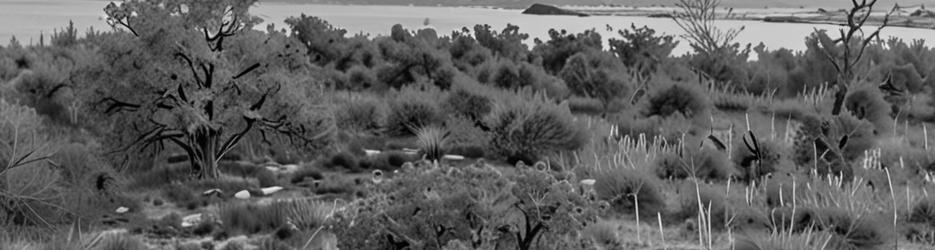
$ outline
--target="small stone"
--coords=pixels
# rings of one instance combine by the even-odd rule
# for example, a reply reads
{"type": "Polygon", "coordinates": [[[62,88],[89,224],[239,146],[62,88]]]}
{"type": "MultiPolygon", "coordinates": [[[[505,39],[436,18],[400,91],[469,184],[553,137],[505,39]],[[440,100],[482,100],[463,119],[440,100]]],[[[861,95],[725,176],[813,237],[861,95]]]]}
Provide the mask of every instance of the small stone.
{"type": "Polygon", "coordinates": [[[248,199],[252,196],[250,194],[247,190],[243,190],[236,193],[235,193],[234,197],[238,199],[248,199]]]}
{"type": "Polygon", "coordinates": [[[219,196],[223,195],[223,191],[219,189],[215,188],[216,189],[210,189],[203,192],[203,196],[215,196],[219,197],[219,196]]]}
{"type": "Polygon", "coordinates": [[[580,181],[581,184],[587,186],[591,186],[595,185],[596,181],[595,179],[585,179],[580,181]]]}
{"type": "Polygon", "coordinates": [[[263,194],[264,195],[269,195],[277,192],[283,190],[283,187],[277,186],[271,186],[273,187],[262,188],[261,191],[263,194]]]}
{"type": "Polygon", "coordinates": [[[382,152],[378,150],[374,150],[364,149],[366,156],[373,156],[377,155],[381,153],[382,152]]]}
{"type": "Polygon", "coordinates": [[[121,206],[122,207],[119,207],[114,211],[119,214],[127,213],[129,210],[129,208],[121,206]]]}
{"type": "Polygon", "coordinates": [[[186,216],[182,218],[181,226],[185,228],[196,226],[202,222],[203,218],[202,214],[198,213],[199,214],[194,214],[186,216]]]}
{"type": "Polygon", "coordinates": [[[445,155],[444,154],[443,159],[447,160],[460,161],[461,161],[465,159],[465,157],[460,155],[445,155]]]}
{"type": "Polygon", "coordinates": [[[298,165],[294,164],[289,164],[285,165],[280,166],[280,170],[287,173],[291,173],[296,171],[300,168],[298,165]]]}

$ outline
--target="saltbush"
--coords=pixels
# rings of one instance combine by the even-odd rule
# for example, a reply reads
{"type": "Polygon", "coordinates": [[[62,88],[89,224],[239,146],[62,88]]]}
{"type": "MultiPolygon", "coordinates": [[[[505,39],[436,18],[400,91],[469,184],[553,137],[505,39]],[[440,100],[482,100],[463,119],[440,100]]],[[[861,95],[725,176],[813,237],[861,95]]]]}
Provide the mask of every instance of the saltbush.
{"type": "Polygon", "coordinates": [[[698,116],[704,117],[710,108],[710,103],[703,91],[699,86],[688,83],[680,82],[663,81],[654,84],[644,98],[642,109],[642,115],[646,117],[658,116],[665,117],[678,113],[690,118],[698,116]]]}
{"type": "Polygon", "coordinates": [[[635,213],[637,206],[639,209],[639,216],[649,218],[657,215],[657,213],[667,213],[665,199],[661,190],[659,180],[648,174],[635,169],[622,168],[618,168],[596,176],[594,188],[599,199],[609,202],[616,211],[622,213],[635,213]]]}
{"type": "Polygon", "coordinates": [[[447,110],[453,111],[453,114],[462,116],[471,120],[472,121],[480,121],[486,115],[492,111],[493,107],[493,102],[490,97],[477,93],[472,92],[465,88],[456,88],[447,96],[449,97],[445,99],[444,106],[447,110]]]}
{"type": "Polygon", "coordinates": [[[344,130],[358,132],[375,132],[381,129],[384,116],[384,110],[385,104],[376,98],[368,97],[360,97],[358,98],[353,98],[344,103],[338,105],[334,111],[335,125],[344,130]]]}
{"type": "Polygon", "coordinates": [[[413,129],[426,126],[439,124],[445,119],[435,99],[440,97],[437,92],[430,92],[420,91],[413,88],[406,88],[393,100],[389,104],[390,109],[386,119],[386,132],[392,135],[414,135],[413,129]]]}
{"type": "Polygon", "coordinates": [[[855,118],[866,120],[873,124],[877,133],[891,133],[894,122],[890,115],[892,110],[890,104],[884,99],[883,95],[877,87],[870,84],[865,84],[849,92],[845,100],[844,106],[855,118]]]}
{"type": "Polygon", "coordinates": [[[580,125],[576,123],[566,104],[555,104],[541,94],[533,95],[526,93],[519,93],[514,100],[504,101],[487,117],[487,125],[493,135],[491,142],[491,149],[495,154],[508,158],[523,156],[529,156],[533,158],[546,153],[564,150],[574,150],[583,146],[587,139],[586,135],[580,125]]]}
{"type": "Polygon", "coordinates": [[[728,160],[726,153],[720,151],[712,148],[704,148],[697,151],[683,152],[684,156],[680,156],[674,152],[666,152],[656,159],[655,171],[657,176],[664,179],[672,178],[675,179],[684,179],[692,176],[708,180],[725,180],[731,177],[735,171],[728,160]]]}

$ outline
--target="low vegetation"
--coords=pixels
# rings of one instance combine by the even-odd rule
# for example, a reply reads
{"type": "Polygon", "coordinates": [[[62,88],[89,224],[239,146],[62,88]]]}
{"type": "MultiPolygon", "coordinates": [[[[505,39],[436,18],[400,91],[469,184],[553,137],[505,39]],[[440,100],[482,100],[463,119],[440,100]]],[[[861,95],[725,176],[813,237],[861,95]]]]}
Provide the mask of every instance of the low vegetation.
{"type": "MultiPolygon", "coordinates": [[[[255,29],[259,19],[248,12],[254,0],[171,1],[167,0],[130,0],[105,7],[112,30],[80,33],[70,26],[38,44],[22,44],[15,39],[0,49],[0,235],[0,248],[22,249],[900,249],[927,249],[935,246],[935,198],[930,196],[935,178],[935,135],[929,135],[935,121],[935,50],[923,42],[834,36],[839,32],[817,31],[805,39],[807,49],[800,52],[733,43],[737,30],[720,35],[698,34],[690,40],[696,52],[678,57],[670,54],[678,40],[632,24],[606,43],[597,32],[551,31],[549,39],[525,43],[529,36],[512,24],[501,30],[482,25],[449,34],[392,26],[388,36],[353,35],[316,17],[301,15],[287,20],[285,29],[255,29]]],[[[684,15],[679,22],[686,27],[710,25],[704,16],[684,15]]],[[[708,6],[683,5],[686,10],[708,6]]]]}

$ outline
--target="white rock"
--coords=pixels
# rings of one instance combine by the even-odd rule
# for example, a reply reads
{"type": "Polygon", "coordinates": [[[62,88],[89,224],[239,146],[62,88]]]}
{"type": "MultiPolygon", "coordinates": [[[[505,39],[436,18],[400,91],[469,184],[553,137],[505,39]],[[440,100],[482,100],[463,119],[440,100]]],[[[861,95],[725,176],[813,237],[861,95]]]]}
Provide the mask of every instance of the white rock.
{"type": "Polygon", "coordinates": [[[277,186],[271,186],[273,187],[262,188],[261,190],[264,195],[269,195],[277,192],[283,190],[283,187],[277,186]]]}
{"type": "Polygon", "coordinates": [[[121,214],[125,213],[129,211],[129,208],[121,206],[122,207],[118,207],[115,212],[119,214],[121,214]]]}
{"type": "Polygon", "coordinates": [[[596,183],[596,180],[594,179],[585,179],[580,181],[581,185],[592,186],[596,183]]]}
{"type": "Polygon", "coordinates": [[[235,193],[234,197],[238,199],[248,199],[252,196],[250,194],[247,190],[243,190],[236,193],[235,193]]]}
{"type": "Polygon", "coordinates": [[[300,168],[298,165],[294,164],[286,164],[288,165],[283,165],[280,167],[283,172],[291,173],[296,171],[300,168]]]}
{"type": "Polygon", "coordinates": [[[202,214],[198,213],[199,214],[194,214],[186,216],[182,218],[181,226],[185,228],[190,227],[196,226],[202,222],[203,218],[202,214]]]}
{"type": "Polygon", "coordinates": [[[444,154],[443,159],[448,160],[461,161],[465,159],[465,157],[460,155],[445,155],[444,154]]]}
{"type": "Polygon", "coordinates": [[[223,191],[219,189],[215,188],[214,189],[210,189],[203,192],[203,195],[206,196],[219,196],[223,194],[223,191]]]}
{"type": "Polygon", "coordinates": [[[377,155],[381,153],[382,152],[378,150],[374,150],[364,149],[366,156],[372,156],[377,155]]]}
{"type": "Polygon", "coordinates": [[[270,166],[266,166],[265,168],[270,171],[273,172],[279,172],[280,170],[280,168],[278,167],[270,166]]]}

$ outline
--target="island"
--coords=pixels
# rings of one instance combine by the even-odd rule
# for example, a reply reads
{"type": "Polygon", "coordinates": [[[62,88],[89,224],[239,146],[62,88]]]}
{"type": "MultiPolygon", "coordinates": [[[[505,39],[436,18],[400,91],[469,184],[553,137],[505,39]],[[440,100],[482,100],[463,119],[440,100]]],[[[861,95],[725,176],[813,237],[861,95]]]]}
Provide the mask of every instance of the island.
{"type": "Polygon", "coordinates": [[[572,15],[574,16],[585,17],[590,15],[584,13],[563,9],[555,6],[537,3],[532,5],[522,12],[523,14],[542,15],[572,15]]]}

